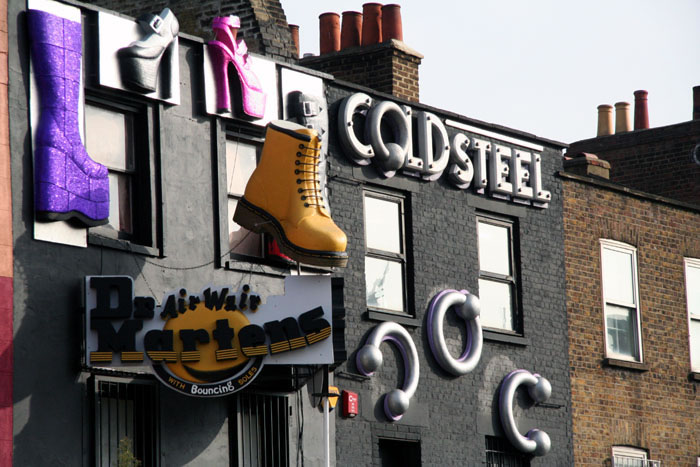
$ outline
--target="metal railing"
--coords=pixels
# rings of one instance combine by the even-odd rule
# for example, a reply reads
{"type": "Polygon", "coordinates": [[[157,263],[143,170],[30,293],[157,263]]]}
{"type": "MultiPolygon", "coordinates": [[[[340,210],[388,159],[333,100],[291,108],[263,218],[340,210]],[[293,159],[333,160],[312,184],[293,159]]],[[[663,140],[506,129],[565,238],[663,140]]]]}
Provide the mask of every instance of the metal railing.
{"type": "Polygon", "coordinates": [[[659,460],[644,459],[636,457],[620,456],[614,456],[612,466],[615,467],[661,467],[661,461],[659,460]]]}

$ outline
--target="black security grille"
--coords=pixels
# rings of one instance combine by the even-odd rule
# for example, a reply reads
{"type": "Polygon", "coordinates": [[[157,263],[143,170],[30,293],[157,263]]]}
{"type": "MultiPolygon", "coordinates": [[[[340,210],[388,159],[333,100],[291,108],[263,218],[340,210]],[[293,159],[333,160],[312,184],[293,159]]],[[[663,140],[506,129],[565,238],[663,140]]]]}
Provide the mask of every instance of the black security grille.
{"type": "Polygon", "coordinates": [[[489,467],[530,467],[529,457],[517,451],[504,439],[496,437],[486,436],[486,465],[489,467]]]}
{"type": "Polygon", "coordinates": [[[157,389],[151,383],[129,382],[108,379],[95,381],[95,413],[94,434],[95,438],[94,465],[108,467],[119,465],[119,460],[131,459],[139,462],[140,467],[159,466],[158,411],[157,389]]]}
{"type": "Polygon", "coordinates": [[[232,440],[233,454],[232,465],[240,467],[287,467],[289,463],[289,448],[288,444],[289,434],[288,403],[286,396],[263,395],[257,394],[239,394],[236,398],[236,414],[230,418],[235,421],[232,440]]]}

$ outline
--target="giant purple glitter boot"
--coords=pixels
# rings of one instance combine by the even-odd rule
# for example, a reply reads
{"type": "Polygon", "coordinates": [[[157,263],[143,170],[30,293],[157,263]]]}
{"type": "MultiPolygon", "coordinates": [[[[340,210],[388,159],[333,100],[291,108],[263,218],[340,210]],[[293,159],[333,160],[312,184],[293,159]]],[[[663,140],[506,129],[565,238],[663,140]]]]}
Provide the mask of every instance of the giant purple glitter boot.
{"type": "Polygon", "coordinates": [[[81,24],[38,10],[27,10],[33,69],[39,91],[40,103],[40,120],[35,136],[34,160],[35,166],[35,207],[37,219],[48,221],[64,220],[75,218],[90,226],[107,224],[109,214],[109,190],[108,171],[106,167],[92,160],[85,150],[80,137],[78,116],[81,72],[81,45],[82,35],[81,24]]]}

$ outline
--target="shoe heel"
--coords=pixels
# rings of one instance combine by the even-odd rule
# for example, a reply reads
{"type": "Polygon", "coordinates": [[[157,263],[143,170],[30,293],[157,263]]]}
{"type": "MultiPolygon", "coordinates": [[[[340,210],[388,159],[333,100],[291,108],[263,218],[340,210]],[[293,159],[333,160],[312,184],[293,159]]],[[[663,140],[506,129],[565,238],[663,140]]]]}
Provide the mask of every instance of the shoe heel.
{"type": "Polygon", "coordinates": [[[241,199],[237,204],[233,219],[237,224],[255,233],[262,233],[268,230],[262,227],[269,222],[259,214],[246,205],[245,199],[241,199]]]}
{"type": "Polygon", "coordinates": [[[147,59],[125,55],[119,58],[120,70],[124,87],[141,92],[155,92],[157,87],[158,73],[160,64],[163,54],[156,57],[147,59]]]}
{"type": "Polygon", "coordinates": [[[228,75],[228,66],[230,59],[223,48],[215,42],[209,42],[208,49],[213,71],[214,78],[216,86],[216,90],[217,112],[231,112],[231,102],[229,90],[228,75]]]}
{"type": "Polygon", "coordinates": [[[261,118],[264,116],[266,103],[266,93],[252,88],[246,84],[241,79],[241,90],[243,111],[248,115],[255,118],[261,118]]]}

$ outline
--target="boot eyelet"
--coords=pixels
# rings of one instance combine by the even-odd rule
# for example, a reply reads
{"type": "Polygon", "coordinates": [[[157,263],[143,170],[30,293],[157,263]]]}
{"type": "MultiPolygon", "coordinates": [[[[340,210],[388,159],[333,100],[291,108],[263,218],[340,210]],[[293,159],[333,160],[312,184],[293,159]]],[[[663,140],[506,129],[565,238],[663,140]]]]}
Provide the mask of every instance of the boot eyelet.
{"type": "Polygon", "coordinates": [[[299,188],[298,191],[298,193],[303,193],[303,189],[299,188]]]}
{"type": "Polygon", "coordinates": [[[299,174],[300,173],[299,169],[295,169],[295,174],[299,174]]]}
{"type": "Polygon", "coordinates": [[[298,152],[296,153],[297,157],[302,157],[302,153],[300,152],[298,152]]]}
{"type": "Polygon", "coordinates": [[[308,197],[304,195],[302,196],[301,197],[302,200],[306,200],[307,198],[308,197]]]}
{"type": "Polygon", "coordinates": [[[304,149],[304,145],[303,144],[299,144],[299,149],[304,149]]]}
{"type": "Polygon", "coordinates": [[[295,160],[295,165],[299,165],[302,163],[298,160],[295,160]]]}
{"type": "Polygon", "coordinates": [[[296,182],[297,184],[301,184],[302,180],[301,179],[297,179],[296,182]]]}
{"type": "Polygon", "coordinates": [[[309,207],[309,203],[304,203],[305,208],[306,207],[309,207]]]}

